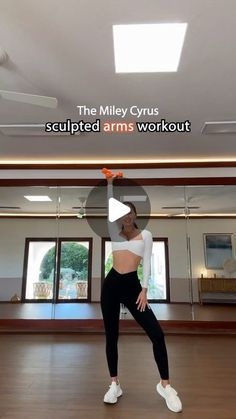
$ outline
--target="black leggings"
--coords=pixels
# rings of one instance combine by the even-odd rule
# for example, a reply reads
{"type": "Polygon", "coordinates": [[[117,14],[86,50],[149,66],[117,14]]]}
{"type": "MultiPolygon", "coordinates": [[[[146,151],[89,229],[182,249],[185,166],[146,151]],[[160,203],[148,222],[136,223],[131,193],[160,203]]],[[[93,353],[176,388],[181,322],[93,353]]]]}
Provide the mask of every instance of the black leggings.
{"type": "Polygon", "coordinates": [[[167,380],[169,379],[168,357],[165,342],[164,334],[159,323],[151,309],[146,306],[145,311],[141,312],[137,307],[136,301],[140,292],[142,287],[137,275],[137,271],[130,272],[125,274],[120,274],[113,267],[109,272],[104,281],[101,292],[101,306],[106,336],[106,353],[109,371],[111,377],[117,376],[118,356],[118,349],[117,347],[119,331],[119,323],[120,303],[123,303],[128,309],[134,318],[143,328],[152,342],[154,356],[161,378],[167,380]]]}

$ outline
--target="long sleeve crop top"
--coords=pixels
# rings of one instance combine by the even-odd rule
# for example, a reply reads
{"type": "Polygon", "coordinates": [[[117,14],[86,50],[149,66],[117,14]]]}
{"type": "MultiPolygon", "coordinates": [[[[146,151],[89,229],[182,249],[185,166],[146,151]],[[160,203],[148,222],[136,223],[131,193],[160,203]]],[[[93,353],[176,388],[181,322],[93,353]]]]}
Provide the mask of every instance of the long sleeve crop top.
{"type": "MultiPolygon", "coordinates": [[[[153,243],[153,240],[151,232],[145,229],[141,231],[142,239],[134,239],[128,240],[120,236],[121,226],[120,219],[114,222],[110,222],[108,216],[107,221],[109,234],[111,239],[112,251],[121,250],[128,250],[133,253],[141,257],[143,261],[143,278],[142,283],[144,288],[148,288],[149,274],[150,276],[151,259],[153,243]]],[[[108,208],[109,206],[109,199],[113,197],[113,183],[108,183],[107,190],[107,196],[108,208]]]]}

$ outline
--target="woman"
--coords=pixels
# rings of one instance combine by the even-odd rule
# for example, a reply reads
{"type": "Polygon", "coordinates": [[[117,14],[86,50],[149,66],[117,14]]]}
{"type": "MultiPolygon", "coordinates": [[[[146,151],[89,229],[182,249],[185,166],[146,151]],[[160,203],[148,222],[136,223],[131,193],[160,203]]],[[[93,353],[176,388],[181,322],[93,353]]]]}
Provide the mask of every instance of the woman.
{"type": "MultiPolygon", "coordinates": [[[[116,222],[108,222],[108,227],[112,245],[113,257],[113,266],[107,275],[104,281],[101,292],[101,306],[106,336],[106,354],[111,380],[111,384],[104,397],[104,402],[109,403],[116,403],[118,398],[122,393],[117,371],[118,361],[118,347],[117,349],[119,323],[120,303],[124,304],[132,314],[134,318],[143,328],[152,342],[154,356],[159,372],[161,379],[156,388],[157,392],[165,399],[168,407],[171,411],[178,412],[182,411],[182,405],[177,393],[170,385],[169,378],[168,359],[164,335],[159,323],[149,305],[147,298],[148,281],[150,270],[150,266],[153,242],[151,233],[147,230],[140,231],[135,223],[136,215],[136,210],[134,205],[129,202],[125,202],[131,208],[129,213],[116,222]],[[140,263],[143,258],[143,282],[142,287],[137,275],[137,269],[140,263]]],[[[108,187],[108,199],[113,196],[113,178],[110,174],[106,172],[108,187]]]]}

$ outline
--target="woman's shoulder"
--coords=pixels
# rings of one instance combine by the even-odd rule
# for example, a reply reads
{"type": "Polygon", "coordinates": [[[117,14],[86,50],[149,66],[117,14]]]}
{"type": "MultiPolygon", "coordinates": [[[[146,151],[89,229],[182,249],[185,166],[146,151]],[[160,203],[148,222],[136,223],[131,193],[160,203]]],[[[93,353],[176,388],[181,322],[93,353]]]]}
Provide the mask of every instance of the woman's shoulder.
{"type": "Polygon", "coordinates": [[[142,229],[142,234],[143,238],[152,238],[152,233],[148,230],[144,229],[143,231],[142,229]]]}

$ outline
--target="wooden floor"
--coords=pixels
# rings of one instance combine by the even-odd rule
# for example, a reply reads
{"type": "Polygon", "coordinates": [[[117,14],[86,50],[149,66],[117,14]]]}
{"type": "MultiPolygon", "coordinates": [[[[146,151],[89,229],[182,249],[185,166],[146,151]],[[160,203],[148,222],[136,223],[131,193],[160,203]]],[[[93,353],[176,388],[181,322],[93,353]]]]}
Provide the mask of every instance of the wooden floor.
{"type": "Polygon", "coordinates": [[[235,391],[236,375],[236,338],[231,336],[165,336],[169,357],[171,383],[178,391],[183,403],[183,412],[177,414],[168,410],[164,401],[157,393],[155,389],[159,376],[152,352],[152,346],[147,336],[130,336],[120,335],[119,340],[119,377],[124,394],[115,405],[106,405],[102,400],[110,382],[105,355],[105,337],[101,335],[21,335],[1,335],[0,356],[0,419],[7,419],[158,419],[180,418],[185,419],[235,419],[236,403],[235,391]]]}

